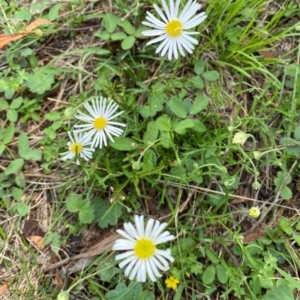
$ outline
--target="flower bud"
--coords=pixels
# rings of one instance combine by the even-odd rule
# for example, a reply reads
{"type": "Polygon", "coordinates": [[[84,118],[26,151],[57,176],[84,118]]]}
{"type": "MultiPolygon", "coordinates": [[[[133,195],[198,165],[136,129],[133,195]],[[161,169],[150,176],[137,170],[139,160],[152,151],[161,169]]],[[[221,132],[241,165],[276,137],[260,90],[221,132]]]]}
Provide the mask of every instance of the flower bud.
{"type": "Polygon", "coordinates": [[[71,119],[75,114],[75,109],[71,107],[67,107],[69,108],[66,108],[64,112],[65,116],[71,119]]]}
{"type": "Polygon", "coordinates": [[[66,291],[61,291],[57,297],[57,300],[69,300],[69,293],[66,291]]]}
{"type": "Polygon", "coordinates": [[[253,153],[253,157],[258,160],[259,159],[261,158],[262,154],[260,151],[254,151],[253,153]]]}
{"type": "Polygon", "coordinates": [[[249,212],[249,216],[256,219],[257,218],[260,216],[260,211],[259,207],[253,207],[251,208],[250,208],[249,212]]]}
{"type": "Polygon", "coordinates": [[[261,186],[262,185],[258,182],[256,181],[252,183],[252,188],[256,190],[260,188],[261,186]]]}
{"type": "Polygon", "coordinates": [[[248,134],[244,132],[240,131],[241,132],[238,132],[234,135],[232,143],[234,144],[238,144],[243,145],[246,141],[248,138],[248,134]]]}

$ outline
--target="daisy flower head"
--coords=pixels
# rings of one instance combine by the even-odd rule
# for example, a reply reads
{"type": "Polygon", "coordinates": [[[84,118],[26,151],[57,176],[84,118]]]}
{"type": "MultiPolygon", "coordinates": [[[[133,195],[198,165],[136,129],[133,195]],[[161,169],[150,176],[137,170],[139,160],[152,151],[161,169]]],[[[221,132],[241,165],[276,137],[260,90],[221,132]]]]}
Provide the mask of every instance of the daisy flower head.
{"type": "Polygon", "coordinates": [[[177,0],[174,5],[174,0],[170,0],[169,8],[164,0],[161,0],[165,13],[155,4],[153,6],[157,13],[161,17],[162,21],[149,12],[147,12],[146,21],[142,22],[145,25],[153,28],[153,29],[142,32],[143,35],[148,36],[158,36],[146,44],[148,45],[160,42],[161,43],[156,50],[156,53],[160,53],[163,57],[168,51],[168,59],[171,60],[173,56],[178,59],[178,50],[182,56],[185,56],[184,48],[188,53],[192,54],[194,46],[198,44],[197,39],[193,38],[191,35],[199,34],[199,32],[192,32],[188,30],[198,25],[205,20],[207,16],[204,12],[200,13],[193,17],[196,11],[200,9],[201,5],[195,1],[189,0],[179,15],[180,0],[177,0]]]}
{"type": "Polygon", "coordinates": [[[161,277],[162,275],[159,270],[166,271],[169,269],[169,264],[175,260],[171,255],[170,249],[165,250],[161,250],[157,248],[159,244],[173,240],[176,238],[167,231],[163,231],[167,225],[166,223],[161,223],[157,220],[151,219],[148,220],[146,227],[144,225],[144,216],[134,216],[135,222],[135,226],[131,223],[124,223],[124,230],[117,230],[118,233],[125,238],[116,240],[112,250],[124,250],[125,252],[116,256],[116,260],[122,260],[119,264],[120,269],[126,266],[125,270],[125,274],[131,280],[135,278],[139,282],[145,282],[148,276],[151,281],[155,282],[157,277],[161,277]]]}
{"type": "MultiPolygon", "coordinates": [[[[65,161],[69,159],[73,159],[76,155],[82,158],[87,161],[90,160],[95,149],[90,147],[92,143],[90,139],[86,134],[78,133],[74,130],[73,135],[73,137],[70,131],[68,133],[70,140],[67,145],[68,145],[69,150],[65,152],[60,154],[62,156],[61,160],[65,161]]],[[[77,158],[76,162],[78,166],[79,164],[79,160],[77,158]]]]}
{"type": "Polygon", "coordinates": [[[79,132],[85,132],[92,141],[91,147],[99,147],[101,149],[103,145],[107,147],[107,140],[106,135],[114,143],[113,136],[119,136],[125,131],[117,126],[125,127],[126,125],[122,123],[115,122],[111,121],[123,113],[123,111],[117,112],[119,105],[113,101],[107,101],[107,99],[102,97],[98,98],[94,99],[89,102],[85,102],[84,106],[88,113],[86,114],[79,110],[75,116],[79,120],[80,120],[86,124],[75,125],[76,131],[79,132]]]}

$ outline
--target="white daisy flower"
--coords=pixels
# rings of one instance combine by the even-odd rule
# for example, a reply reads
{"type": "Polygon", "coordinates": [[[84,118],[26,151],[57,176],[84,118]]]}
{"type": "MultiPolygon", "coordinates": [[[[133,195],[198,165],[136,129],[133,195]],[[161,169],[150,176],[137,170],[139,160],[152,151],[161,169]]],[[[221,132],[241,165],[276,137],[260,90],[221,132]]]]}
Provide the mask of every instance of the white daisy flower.
{"type": "Polygon", "coordinates": [[[88,131],[87,134],[92,140],[92,144],[91,147],[97,147],[102,148],[102,145],[107,146],[107,140],[106,135],[114,143],[113,136],[120,136],[124,130],[115,126],[121,126],[125,128],[126,124],[115,122],[110,121],[123,113],[123,111],[116,113],[116,111],[119,107],[119,105],[112,101],[107,102],[106,98],[101,97],[92,100],[91,104],[87,102],[83,104],[89,114],[88,115],[80,111],[78,111],[74,118],[76,118],[87,124],[75,125],[76,131],[81,132],[88,131]]]}
{"type": "Polygon", "coordinates": [[[113,250],[125,250],[125,252],[116,256],[116,260],[124,260],[119,265],[120,269],[126,266],[125,275],[129,277],[130,280],[136,278],[138,282],[146,282],[147,274],[151,281],[155,282],[157,277],[161,277],[159,270],[166,271],[169,269],[169,262],[173,262],[174,259],[171,255],[170,249],[164,250],[159,250],[156,246],[162,243],[173,240],[176,238],[167,231],[162,232],[167,225],[165,222],[161,224],[158,220],[150,219],[148,220],[146,227],[144,227],[144,217],[135,215],[135,227],[130,223],[124,223],[124,230],[118,230],[116,231],[126,239],[117,239],[113,247],[113,250]]]}
{"type": "MultiPolygon", "coordinates": [[[[68,133],[70,140],[67,145],[68,145],[69,149],[68,151],[60,154],[61,156],[62,154],[61,160],[65,161],[69,159],[73,159],[76,155],[82,158],[87,161],[92,158],[92,155],[95,149],[91,147],[92,142],[90,138],[86,134],[78,133],[75,131],[73,132],[74,138],[71,133],[72,132],[68,132],[68,133]]],[[[76,162],[78,166],[79,164],[79,160],[77,158],[76,162]]]]}
{"type": "Polygon", "coordinates": [[[155,4],[153,5],[156,11],[162,19],[162,21],[149,12],[147,12],[146,21],[142,22],[145,25],[155,29],[143,31],[142,35],[149,36],[159,36],[146,44],[148,45],[159,42],[162,42],[156,50],[156,54],[160,52],[163,57],[168,51],[168,59],[171,61],[173,54],[176,60],[178,57],[178,50],[182,56],[185,56],[184,48],[188,53],[192,54],[194,47],[199,42],[190,35],[200,34],[197,32],[186,31],[198,25],[206,19],[207,15],[203,12],[193,17],[196,11],[200,9],[201,5],[195,1],[189,0],[179,15],[179,6],[181,1],[177,0],[174,6],[174,0],[170,0],[169,8],[164,0],[161,0],[165,13],[155,4]]]}

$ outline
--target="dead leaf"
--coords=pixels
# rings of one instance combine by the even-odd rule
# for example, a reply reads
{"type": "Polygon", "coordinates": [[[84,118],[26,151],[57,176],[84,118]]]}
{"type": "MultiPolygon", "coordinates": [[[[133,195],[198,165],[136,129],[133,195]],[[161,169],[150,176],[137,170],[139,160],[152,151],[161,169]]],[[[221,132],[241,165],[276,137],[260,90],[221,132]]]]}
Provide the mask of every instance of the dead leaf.
{"type": "Polygon", "coordinates": [[[6,294],[8,292],[9,288],[8,284],[4,283],[5,284],[1,284],[0,287],[0,296],[2,296],[6,294]]]}
{"type": "Polygon", "coordinates": [[[27,238],[35,245],[35,246],[41,250],[44,250],[46,246],[45,245],[43,241],[44,240],[43,237],[39,236],[31,236],[27,238]]]}
{"type": "Polygon", "coordinates": [[[25,30],[23,30],[17,33],[8,35],[0,35],[0,49],[1,49],[9,43],[9,42],[17,40],[21,38],[26,35],[34,29],[41,25],[54,25],[54,23],[44,19],[37,19],[26,26],[25,30]]]}
{"type": "Polygon", "coordinates": [[[254,231],[249,233],[249,234],[245,236],[243,240],[243,244],[249,244],[251,242],[258,240],[260,237],[265,236],[266,233],[265,232],[262,228],[258,228],[258,229],[254,231]]]}
{"type": "Polygon", "coordinates": [[[64,285],[63,281],[60,276],[59,271],[60,270],[56,269],[55,276],[55,282],[58,287],[58,289],[60,292],[63,288],[63,284],[64,285]]]}
{"type": "Polygon", "coordinates": [[[27,26],[26,25],[25,31],[29,32],[41,25],[53,25],[55,24],[47,20],[43,19],[38,19],[32,22],[27,26]]]}

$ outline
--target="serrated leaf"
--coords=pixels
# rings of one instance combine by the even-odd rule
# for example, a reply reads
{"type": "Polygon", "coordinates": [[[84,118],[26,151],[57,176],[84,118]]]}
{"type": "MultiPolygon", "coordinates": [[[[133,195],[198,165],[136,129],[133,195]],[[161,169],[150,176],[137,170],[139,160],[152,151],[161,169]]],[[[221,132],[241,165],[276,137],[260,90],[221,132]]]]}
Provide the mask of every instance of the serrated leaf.
{"type": "Polygon", "coordinates": [[[209,102],[209,100],[206,96],[202,95],[200,95],[196,97],[189,110],[189,113],[193,115],[194,114],[196,114],[203,110],[205,108],[206,108],[209,102]]]}
{"type": "Polygon", "coordinates": [[[52,74],[46,73],[40,70],[36,70],[33,74],[28,75],[27,86],[30,90],[32,93],[36,93],[40,95],[51,89],[51,87],[54,82],[54,75],[52,74]]]}
{"type": "Polygon", "coordinates": [[[168,106],[172,112],[173,113],[180,118],[185,118],[187,117],[187,113],[182,103],[174,97],[173,97],[167,102],[168,106]]]}
{"type": "Polygon", "coordinates": [[[125,50],[131,49],[134,45],[135,41],[135,37],[133,36],[129,36],[127,37],[122,41],[121,46],[122,49],[125,50]]]}
{"type": "Polygon", "coordinates": [[[114,139],[114,143],[110,142],[110,146],[115,149],[117,150],[124,151],[131,151],[136,149],[136,143],[133,139],[126,137],[117,137],[115,138],[114,139]]]}
{"type": "Polygon", "coordinates": [[[215,271],[216,271],[214,266],[210,265],[212,266],[210,266],[204,270],[204,271],[202,275],[202,279],[203,283],[208,285],[212,283],[214,281],[215,277],[215,271]]]}
{"type": "Polygon", "coordinates": [[[79,219],[82,224],[89,224],[93,222],[94,218],[94,209],[91,205],[91,202],[88,200],[84,200],[81,207],[80,206],[79,215],[79,219]]]}
{"type": "Polygon", "coordinates": [[[98,268],[97,273],[102,281],[111,282],[112,278],[117,274],[120,273],[120,269],[115,267],[114,266],[115,262],[115,258],[113,257],[112,257],[104,262],[103,261],[100,263],[100,267],[98,268]]]}
{"type": "Polygon", "coordinates": [[[97,198],[93,200],[92,205],[94,208],[95,215],[94,220],[102,228],[106,228],[110,225],[115,225],[117,222],[122,213],[122,205],[117,202],[113,203],[115,204],[106,203],[101,199],[97,198]]]}
{"type": "Polygon", "coordinates": [[[155,142],[153,141],[157,140],[159,132],[157,123],[153,121],[152,121],[148,123],[147,128],[145,132],[143,137],[143,141],[147,143],[151,142],[155,142]]]}
{"type": "Polygon", "coordinates": [[[70,194],[66,199],[66,206],[69,212],[75,212],[79,211],[81,205],[83,201],[80,195],[74,194],[70,194]]]}
{"type": "Polygon", "coordinates": [[[24,160],[21,158],[17,159],[16,159],[11,162],[8,166],[5,171],[5,175],[9,175],[18,171],[22,168],[24,164],[24,160]]]}
{"type": "Polygon", "coordinates": [[[14,133],[15,127],[13,123],[11,123],[5,130],[3,136],[3,143],[6,144],[10,143],[10,142],[12,139],[14,135],[14,133]]]}
{"type": "Polygon", "coordinates": [[[284,186],[281,191],[280,195],[282,198],[282,199],[286,200],[290,200],[292,198],[293,194],[290,188],[286,186],[284,186]]]}
{"type": "Polygon", "coordinates": [[[205,79],[209,81],[215,81],[219,79],[219,74],[218,72],[213,70],[214,71],[208,71],[203,73],[202,76],[205,79]]]}

